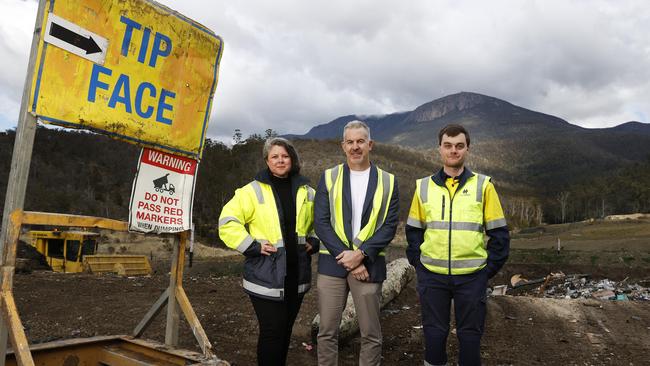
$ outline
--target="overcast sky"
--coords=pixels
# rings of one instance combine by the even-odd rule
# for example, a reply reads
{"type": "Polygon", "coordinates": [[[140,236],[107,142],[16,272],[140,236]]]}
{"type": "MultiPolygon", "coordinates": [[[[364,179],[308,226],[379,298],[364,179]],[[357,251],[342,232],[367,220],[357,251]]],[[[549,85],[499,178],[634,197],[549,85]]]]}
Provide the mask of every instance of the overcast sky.
{"type": "MultiPolygon", "coordinates": [[[[348,114],[379,114],[410,110],[431,100],[462,91],[472,91],[500,98],[523,107],[557,116],[584,127],[607,127],[630,121],[650,122],[650,6],[647,1],[457,1],[418,1],[338,0],[316,1],[283,0],[265,1],[163,0],[164,4],[207,26],[224,39],[225,44],[208,136],[229,142],[235,128],[240,128],[245,136],[271,128],[281,133],[304,133],[314,126],[348,114]]],[[[0,131],[16,126],[37,5],[36,1],[0,0],[0,131]]]]}

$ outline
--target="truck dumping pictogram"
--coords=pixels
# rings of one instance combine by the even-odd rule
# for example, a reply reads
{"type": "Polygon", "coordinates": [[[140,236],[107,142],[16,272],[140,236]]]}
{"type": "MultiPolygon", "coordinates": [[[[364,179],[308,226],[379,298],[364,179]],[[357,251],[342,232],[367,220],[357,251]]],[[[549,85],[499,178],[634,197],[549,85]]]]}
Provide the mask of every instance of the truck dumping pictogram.
{"type": "Polygon", "coordinates": [[[168,182],[168,179],[169,173],[168,173],[163,176],[159,178],[153,180],[154,188],[156,192],[167,192],[171,195],[175,194],[175,189],[174,185],[168,182]]]}

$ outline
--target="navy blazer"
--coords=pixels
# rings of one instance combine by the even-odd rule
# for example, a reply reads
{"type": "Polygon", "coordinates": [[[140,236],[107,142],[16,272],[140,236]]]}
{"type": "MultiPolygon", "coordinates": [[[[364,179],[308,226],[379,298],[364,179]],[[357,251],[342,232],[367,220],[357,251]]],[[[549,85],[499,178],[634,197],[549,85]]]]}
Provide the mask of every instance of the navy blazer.
{"type": "MultiPolygon", "coordinates": [[[[346,277],[349,273],[345,268],[337,263],[336,256],[345,250],[353,250],[352,245],[348,246],[340,239],[331,225],[330,214],[329,198],[325,181],[324,173],[319,182],[315,197],[314,216],[314,229],[321,242],[331,254],[319,254],[318,273],[336,277],[346,277]]],[[[386,278],[386,263],[385,256],[378,255],[394,238],[398,223],[399,201],[397,178],[394,179],[394,187],[390,201],[385,222],[370,238],[361,244],[359,248],[365,252],[368,256],[363,262],[369,273],[369,282],[383,282],[386,278]]],[[[343,220],[345,233],[349,243],[353,243],[352,228],[350,170],[347,164],[343,164],[343,220]]],[[[371,164],[368,186],[364,202],[361,225],[362,228],[367,224],[372,210],[372,203],[378,180],[378,171],[375,165],[371,164]]]]}

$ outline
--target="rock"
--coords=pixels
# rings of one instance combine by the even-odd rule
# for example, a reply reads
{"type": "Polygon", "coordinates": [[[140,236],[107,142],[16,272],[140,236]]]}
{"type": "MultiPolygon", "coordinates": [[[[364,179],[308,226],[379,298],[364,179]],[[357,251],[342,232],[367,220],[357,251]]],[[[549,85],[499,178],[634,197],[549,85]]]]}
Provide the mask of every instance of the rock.
{"type": "MultiPolygon", "coordinates": [[[[382,289],[382,297],[380,307],[382,308],[388,303],[394,299],[415,276],[415,269],[408,262],[406,258],[400,258],[387,264],[387,279],[383,282],[382,289]]],[[[342,315],[341,323],[339,329],[339,340],[342,341],[349,338],[358,332],[359,328],[353,301],[351,294],[348,294],[347,303],[342,315]]],[[[312,339],[313,343],[317,342],[318,329],[321,315],[317,314],[312,322],[312,339]]]]}

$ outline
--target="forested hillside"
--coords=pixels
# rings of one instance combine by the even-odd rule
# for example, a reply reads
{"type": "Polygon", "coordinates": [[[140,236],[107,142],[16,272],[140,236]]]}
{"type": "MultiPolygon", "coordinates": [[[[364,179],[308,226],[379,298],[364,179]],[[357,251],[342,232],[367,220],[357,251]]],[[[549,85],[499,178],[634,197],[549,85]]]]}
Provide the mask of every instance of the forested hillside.
{"type": "MultiPolygon", "coordinates": [[[[36,136],[25,205],[26,210],[92,215],[127,220],[130,194],[140,149],[135,146],[90,133],[83,132],[38,128],[36,136]]],[[[473,151],[468,164],[473,170],[492,175],[511,226],[518,227],[537,225],[542,222],[566,222],[612,214],[650,211],[650,160],[626,164],[586,177],[578,174],[567,177],[566,182],[555,186],[539,187],[511,181],[507,157],[496,154],[479,154],[473,151]]],[[[235,189],[249,182],[264,164],[261,157],[263,138],[255,134],[230,148],[219,142],[207,140],[197,179],[193,214],[198,234],[213,243],[217,242],[215,230],[221,208],[232,196],[235,189]]],[[[434,173],[440,166],[434,149],[416,150],[377,142],[372,152],[372,161],[397,175],[400,192],[400,218],[405,221],[416,179],[434,173]]],[[[303,161],[303,172],[315,187],[324,169],[344,161],[344,155],[337,140],[296,140],[296,145],[303,161]]],[[[10,130],[0,134],[0,202],[4,201],[15,132],[10,130]]],[[[568,160],[559,158],[551,147],[544,147],[551,152],[538,151],[553,157],[549,164],[565,164],[568,160]]],[[[479,145],[474,148],[489,151],[490,147],[479,145]]]]}

